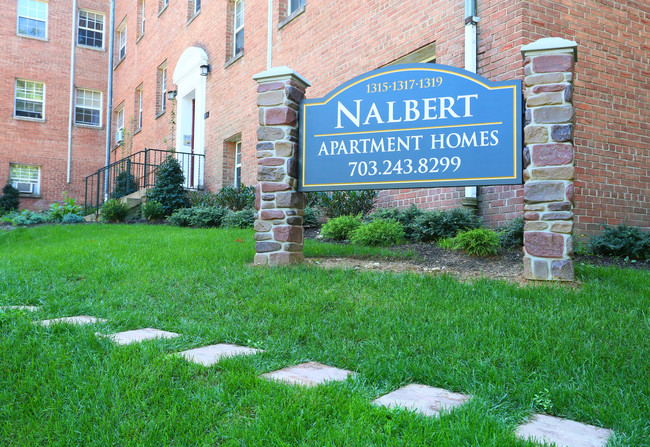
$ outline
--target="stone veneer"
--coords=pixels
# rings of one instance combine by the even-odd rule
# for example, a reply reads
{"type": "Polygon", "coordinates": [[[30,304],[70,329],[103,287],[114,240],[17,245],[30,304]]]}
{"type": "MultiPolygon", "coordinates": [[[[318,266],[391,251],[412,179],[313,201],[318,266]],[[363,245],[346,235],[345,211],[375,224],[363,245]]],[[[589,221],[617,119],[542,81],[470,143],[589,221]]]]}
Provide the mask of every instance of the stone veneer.
{"type": "Polygon", "coordinates": [[[258,74],[253,77],[258,83],[259,126],[257,132],[257,150],[258,168],[257,177],[255,234],[256,246],[255,264],[275,266],[299,263],[303,261],[303,219],[305,202],[303,194],[297,191],[298,166],[298,123],[299,105],[305,94],[305,90],[310,84],[299,75],[287,67],[277,67],[258,74]]]}
{"type": "Polygon", "coordinates": [[[525,59],[525,80],[526,122],[524,133],[525,146],[524,151],[524,266],[526,278],[534,280],[551,280],[574,281],[572,231],[573,227],[574,179],[574,157],[573,136],[575,112],[572,102],[574,63],[577,59],[577,43],[558,38],[545,38],[521,47],[522,54],[525,59]]]}

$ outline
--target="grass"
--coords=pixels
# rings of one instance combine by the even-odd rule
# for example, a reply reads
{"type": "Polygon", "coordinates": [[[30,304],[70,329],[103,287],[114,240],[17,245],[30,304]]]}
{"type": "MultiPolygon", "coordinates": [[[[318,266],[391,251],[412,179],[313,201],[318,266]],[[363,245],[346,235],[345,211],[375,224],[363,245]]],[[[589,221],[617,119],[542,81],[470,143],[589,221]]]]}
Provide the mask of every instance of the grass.
{"type": "MultiPolygon", "coordinates": [[[[251,230],[196,230],[163,226],[87,225],[82,226],[45,226],[0,233],[0,305],[19,304],[42,306],[36,314],[20,311],[0,312],[0,445],[134,445],[221,445],[230,446],[337,445],[533,446],[514,437],[513,429],[531,413],[541,411],[615,430],[610,446],[650,446],[649,313],[650,274],[643,271],[577,266],[580,290],[554,286],[521,287],[500,281],[459,282],[449,277],[321,269],[306,266],[274,269],[250,267],[254,252],[251,230]],[[471,402],[439,419],[424,418],[406,411],[391,411],[371,405],[371,400],[408,383],[415,382],[473,395],[471,402]],[[357,371],[355,379],[310,389],[275,384],[258,378],[259,374],[309,360],[357,371]],[[207,369],[166,354],[220,342],[263,348],[266,352],[251,357],[227,359],[207,369]],[[182,333],[182,337],[119,347],[93,334],[149,327],[182,333]],[[106,318],[108,322],[92,327],[36,327],[31,320],[83,314],[106,318]]],[[[307,243],[307,256],[347,255],[355,248],[307,243]]]]}

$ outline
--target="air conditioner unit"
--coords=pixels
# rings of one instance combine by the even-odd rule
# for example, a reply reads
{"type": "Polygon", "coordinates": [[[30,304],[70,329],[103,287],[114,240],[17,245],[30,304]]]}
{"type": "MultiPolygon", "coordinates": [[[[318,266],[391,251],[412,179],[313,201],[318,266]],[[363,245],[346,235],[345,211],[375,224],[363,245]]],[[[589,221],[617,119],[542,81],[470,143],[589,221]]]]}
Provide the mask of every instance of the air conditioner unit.
{"type": "Polygon", "coordinates": [[[34,186],[36,186],[32,183],[16,182],[14,185],[17,190],[21,193],[28,194],[32,194],[34,191],[34,186]]]}
{"type": "Polygon", "coordinates": [[[119,129],[116,131],[115,140],[116,144],[119,144],[123,142],[124,138],[124,131],[123,129],[119,129]]]}

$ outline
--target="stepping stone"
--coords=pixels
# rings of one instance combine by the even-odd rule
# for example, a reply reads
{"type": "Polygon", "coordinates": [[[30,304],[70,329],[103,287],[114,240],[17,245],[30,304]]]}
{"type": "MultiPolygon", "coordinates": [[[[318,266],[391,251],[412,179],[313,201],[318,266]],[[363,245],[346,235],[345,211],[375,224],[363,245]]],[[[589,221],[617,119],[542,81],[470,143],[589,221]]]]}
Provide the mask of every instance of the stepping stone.
{"type": "Polygon", "coordinates": [[[385,395],[373,401],[377,405],[383,406],[389,408],[400,407],[420,413],[426,416],[438,416],[442,410],[449,410],[465,403],[470,399],[470,396],[424,385],[415,384],[411,384],[406,386],[385,395]]]}
{"type": "Polygon", "coordinates": [[[345,381],[349,375],[356,374],[353,372],[337,368],[314,362],[305,363],[286,368],[261,375],[261,377],[276,381],[292,384],[307,386],[316,386],[329,381],[345,381]]]}
{"type": "Polygon", "coordinates": [[[537,442],[550,444],[555,443],[556,447],[598,447],[605,446],[612,433],[611,430],[601,428],[566,419],[539,414],[535,414],[533,418],[527,423],[519,426],[515,433],[518,438],[537,442]]]}
{"type": "Polygon", "coordinates": [[[34,312],[39,310],[39,307],[35,306],[27,306],[17,305],[15,306],[1,306],[0,308],[4,310],[23,310],[27,311],[34,312]]]}
{"type": "Polygon", "coordinates": [[[53,324],[57,324],[61,323],[66,324],[80,325],[100,323],[108,321],[105,319],[82,315],[82,316],[67,317],[45,320],[37,321],[33,324],[39,324],[43,326],[49,326],[53,324]]]}
{"type": "Polygon", "coordinates": [[[252,355],[262,351],[258,349],[251,348],[230,344],[217,344],[193,349],[180,352],[176,355],[182,355],[186,360],[206,366],[209,366],[218,362],[221,358],[245,355],[252,355]]]}
{"type": "Polygon", "coordinates": [[[140,329],[121,332],[107,335],[115,343],[122,345],[141,342],[147,340],[158,338],[172,338],[180,336],[180,334],[151,328],[143,328],[145,329],[140,329]]]}

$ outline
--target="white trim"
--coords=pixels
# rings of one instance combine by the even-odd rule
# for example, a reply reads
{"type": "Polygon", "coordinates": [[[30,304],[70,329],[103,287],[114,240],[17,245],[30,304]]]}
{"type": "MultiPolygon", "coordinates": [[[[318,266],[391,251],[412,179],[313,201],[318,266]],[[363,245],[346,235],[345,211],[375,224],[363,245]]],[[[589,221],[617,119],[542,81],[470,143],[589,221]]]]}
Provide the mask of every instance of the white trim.
{"type": "MultiPolygon", "coordinates": [[[[74,120],[75,124],[80,125],[95,127],[101,127],[102,123],[103,97],[103,92],[96,90],[87,89],[81,88],[75,88],[75,115],[74,120]],[[99,122],[96,124],[92,123],[80,122],[77,119],[77,108],[83,109],[94,110],[99,112],[99,122]],[[94,94],[99,94],[99,104],[97,107],[90,105],[85,104],[86,98],[86,93],[91,93],[94,97],[94,94]],[[84,104],[80,105],[79,102],[79,93],[84,92],[83,99],[84,104]]],[[[91,97],[90,99],[93,103],[97,98],[91,97]]]]}
{"type": "MultiPolygon", "coordinates": [[[[15,86],[14,93],[14,118],[40,122],[45,121],[46,90],[46,84],[42,82],[23,79],[16,78],[14,85],[15,86]],[[42,104],[42,110],[40,118],[17,115],[17,111],[18,89],[18,82],[23,82],[36,84],[40,84],[42,87],[42,101],[35,100],[31,100],[26,98],[19,98],[25,101],[29,101],[42,104]]],[[[29,113],[28,110],[24,112],[29,113]]]]}
{"type": "Polygon", "coordinates": [[[37,0],[18,0],[17,4],[16,25],[16,34],[23,37],[31,38],[39,40],[48,40],[49,20],[49,4],[47,1],[37,0]],[[21,33],[20,30],[20,17],[40,22],[44,22],[45,26],[45,36],[36,36],[29,34],[21,33]],[[20,14],[20,2],[33,3],[40,3],[45,5],[45,18],[44,20],[40,18],[26,15],[22,16],[20,14]]]}
{"type": "Polygon", "coordinates": [[[126,57],[127,51],[128,29],[126,21],[124,21],[117,30],[118,36],[118,62],[122,61],[126,57]],[[122,55],[122,49],[125,50],[122,55]]]}
{"type": "Polygon", "coordinates": [[[41,177],[41,166],[32,164],[24,163],[10,163],[9,177],[8,181],[12,183],[15,187],[16,183],[29,183],[35,186],[35,192],[33,189],[31,193],[23,193],[21,194],[36,195],[40,195],[41,177]],[[12,168],[19,167],[35,168],[37,173],[37,179],[34,181],[33,179],[24,177],[16,179],[16,177],[12,178],[12,168]]]}
{"type": "Polygon", "coordinates": [[[236,55],[244,51],[244,44],[243,40],[244,38],[245,12],[245,4],[244,0],[235,0],[233,7],[233,55],[236,55]],[[242,31],[242,47],[238,52],[237,45],[237,34],[242,31]],[[240,14],[237,13],[237,9],[238,5],[241,5],[240,10],[240,14]],[[240,19],[239,26],[238,25],[238,19],[240,19]]]}
{"type": "Polygon", "coordinates": [[[98,50],[104,50],[105,48],[106,24],[105,15],[102,13],[84,9],[79,9],[77,17],[77,37],[76,41],[78,46],[98,50]],[[83,29],[88,32],[93,33],[101,33],[101,47],[94,45],[89,45],[84,43],[80,43],[80,31],[83,29]],[[101,16],[101,24],[102,30],[98,31],[95,29],[87,27],[81,27],[80,22],[82,13],[86,14],[86,23],[89,19],[88,14],[91,14],[95,16],[94,22],[97,22],[96,18],[101,16]]]}
{"type": "Polygon", "coordinates": [[[292,9],[292,0],[287,0],[287,16],[289,16],[300,9],[301,8],[305,6],[306,1],[304,0],[297,0],[298,4],[294,7],[292,9]]]}

